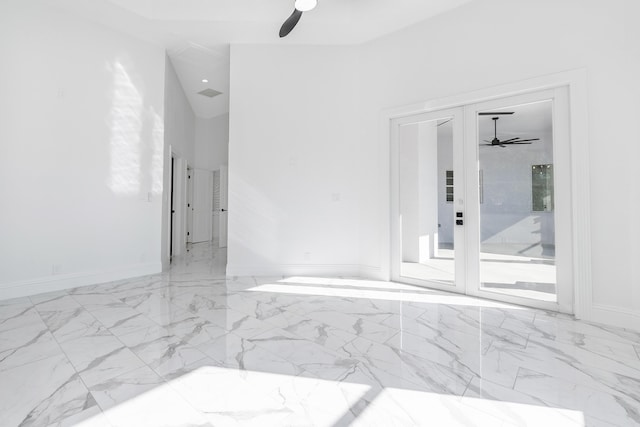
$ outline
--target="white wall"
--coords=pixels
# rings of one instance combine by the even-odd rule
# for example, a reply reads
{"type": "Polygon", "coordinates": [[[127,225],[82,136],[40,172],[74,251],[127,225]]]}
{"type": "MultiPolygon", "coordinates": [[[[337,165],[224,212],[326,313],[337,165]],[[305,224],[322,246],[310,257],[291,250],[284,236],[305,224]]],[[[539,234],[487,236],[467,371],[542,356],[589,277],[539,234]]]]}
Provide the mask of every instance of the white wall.
{"type": "Polygon", "coordinates": [[[0,152],[0,197],[2,201],[0,228],[0,298],[27,294],[157,272],[161,270],[160,249],[164,105],[164,51],[160,48],[87,22],[80,21],[40,1],[6,0],[0,3],[0,54],[3,64],[0,68],[0,152]]]}
{"type": "Polygon", "coordinates": [[[355,95],[357,79],[353,47],[291,47],[238,45],[231,47],[231,78],[229,172],[228,275],[254,274],[357,273],[359,257],[358,232],[358,184],[361,156],[357,141],[355,95]]]}
{"type": "MultiPolygon", "coordinates": [[[[172,152],[175,158],[175,168],[174,172],[177,176],[177,185],[180,189],[174,191],[176,213],[174,217],[174,238],[179,242],[178,246],[182,246],[182,239],[186,242],[187,222],[186,208],[187,198],[186,192],[187,188],[186,181],[180,182],[184,177],[184,173],[187,164],[193,168],[195,161],[195,151],[196,117],[181,85],[170,59],[167,57],[164,65],[165,71],[164,93],[165,117],[164,148],[164,187],[168,190],[164,193],[162,211],[162,252],[161,257],[164,269],[169,266],[169,243],[170,218],[171,158],[172,152]]],[[[182,251],[178,250],[173,255],[180,255],[182,251]]]]}
{"type": "Polygon", "coordinates": [[[196,117],[188,100],[184,92],[170,59],[167,56],[166,65],[166,73],[164,90],[165,94],[165,145],[170,145],[173,152],[179,157],[187,161],[192,168],[195,163],[196,117]]]}
{"type": "Polygon", "coordinates": [[[388,144],[379,127],[382,110],[455,95],[573,69],[586,69],[588,76],[589,139],[591,183],[591,228],[594,319],[637,328],[640,309],[640,239],[640,188],[628,183],[640,182],[640,144],[633,143],[638,131],[634,125],[640,115],[640,27],[635,24],[640,14],[640,3],[635,0],[518,0],[479,0],[404,30],[358,47],[317,47],[232,46],[231,71],[229,274],[287,273],[295,270],[308,271],[327,263],[326,271],[338,271],[337,266],[359,264],[363,272],[374,275],[388,265],[389,207],[388,144]],[[341,193],[341,202],[332,202],[332,194],[341,193]]]}
{"type": "Polygon", "coordinates": [[[212,171],[220,169],[220,165],[228,165],[229,129],[229,114],[227,113],[208,119],[196,117],[195,124],[195,167],[212,171]]]}
{"type": "Polygon", "coordinates": [[[361,264],[380,268],[385,264],[388,204],[380,195],[380,188],[388,188],[387,177],[379,172],[388,168],[379,130],[379,114],[383,109],[466,93],[472,91],[571,69],[586,68],[588,75],[589,140],[591,183],[591,228],[594,319],[638,328],[640,316],[640,248],[640,228],[637,219],[640,208],[640,187],[630,184],[640,182],[640,146],[637,142],[637,119],[640,115],[640,27],[636,24],[640,14],[640,3],[635,0],[566,0],[559,2],[555,0],[487,0],[474,2],[428,21],[361,47],[361,90],[358,96],[362,122],[361,190],[360,245],[362,249],[361,264]],[[381,143],[379,149],[367,149],[373,140],[381,143]]]}

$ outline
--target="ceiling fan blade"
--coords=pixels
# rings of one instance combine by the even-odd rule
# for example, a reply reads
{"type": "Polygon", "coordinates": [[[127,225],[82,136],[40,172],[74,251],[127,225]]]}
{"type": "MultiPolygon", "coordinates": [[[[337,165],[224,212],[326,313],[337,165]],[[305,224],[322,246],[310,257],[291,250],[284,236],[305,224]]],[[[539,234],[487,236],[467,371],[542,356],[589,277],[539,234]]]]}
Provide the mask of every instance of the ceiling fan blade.
{"type": "Polygon", "coordinates": [[[534,138],[532,139],[518,140],[511,142],[516,144],[523,143],[532,143],[528,141],[537,141],[540,139],[538,138],[534,138]]]}
{"type": "Polygon", "coordinates": [[[510,143],[519,139],[519,137],[515,137],[515,138],[508,139],[503,141],[500,142],[502,143],[510,143]]]}
{"type": "Polygon", "coordinates": [[[296,26],[302,15],[302,12],[294,8],[294,11],[287,19],[283,24],[279,32],[280,39],[286,36],[294,29],[295,25],[296,26]]]}
{"type": "Polygon", "coordinates": [[[497,115],[510,115],[514,114],[513,110],[512,112],[480,112],[477,114],[483,116],[488,115],[494,116],[497,115]]]}

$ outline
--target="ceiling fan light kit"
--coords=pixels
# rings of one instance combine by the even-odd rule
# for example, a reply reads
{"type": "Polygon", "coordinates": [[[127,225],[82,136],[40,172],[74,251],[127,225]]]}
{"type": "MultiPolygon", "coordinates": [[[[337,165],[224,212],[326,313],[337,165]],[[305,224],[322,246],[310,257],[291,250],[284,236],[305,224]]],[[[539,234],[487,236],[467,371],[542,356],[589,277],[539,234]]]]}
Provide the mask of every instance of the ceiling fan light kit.
{"type": "Polygon", "coordinates": [[[317,0],[296,0],[295,3],[295,9],[302,12],[306,12],[311,10],[315,8],[317,5],[317,0]]]}
{"type": "Polygon", "coordinates": [[[299,21],[301,17],[303,12],[309,11],[314,9],[317,5],[317,0],[295,0],[293,13],[287,18],[281,27],[279,33],[280,38],[287,36],[295,27],[299,21]]]}

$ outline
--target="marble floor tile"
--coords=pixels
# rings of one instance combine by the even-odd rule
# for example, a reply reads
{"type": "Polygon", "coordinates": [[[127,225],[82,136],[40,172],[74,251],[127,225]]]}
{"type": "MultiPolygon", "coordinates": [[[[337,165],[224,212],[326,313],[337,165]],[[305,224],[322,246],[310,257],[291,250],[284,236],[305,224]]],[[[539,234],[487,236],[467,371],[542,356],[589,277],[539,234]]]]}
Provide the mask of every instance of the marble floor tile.
{"type": "Polygon", "coordinates": [[[172,381],[172,386],[181,396],[202,413],[213,426],[236,425],[274,426],[283,425],[281,421],[293,413],[286,406],[278,395],[265,393],[263,390],[270,385],[275,388],[286,378],[276,374],[266,373],[256,373],[247,378],[244,373],[236,370],[220,367],[203,367],[172,381]],[[256,387],[256,383],[261,383],[260,387],[256,387]]]}
{"type": "Polygon", "coordinates": [[[375,398],[353,422],[348,424],[352,426],[387,426],[391,425],[408,426],[424,426],[428,425],[441,426],[465,426],[492,427],[505,425],[501,419],[492,414],[464,405],[457,396],[453,396],[419,391],[393,388],[387,388],[378,394],[375,398]]]}
{"type": "Polygon", "coordinates": [[[225,277],[225,252],[207,243],[190,246],[184,258],[176,258],[169,271],[154,275],[4,301],[0,301],[0,426],[89,427],[154,426],[319,426],[497,426],[640,427],[640,332],[575,321],[571,316],[395,283],[348,277],[225,277]]]}
{"type": "Polygon", "coordinates": [[[74,298],[69,295],[67,291],[60,291],[52,293],[39,295],[30,297],[37,311],[41,312],[43,311],[72,310],[81,306],[74,298]]]}
{"type": "MultiPolygon", "coordinates": [[[[364,375],[364,382],[372,386],[382,388],[390,387],[414,389],[459,396],[463,394],[468,384],[476,374],[461,364],[456,366],[452,362],[447,365],[435,363],[386,345],[377,343],[361,338],[357,338],[342,348],[342,354],[358,361],[357,372],[364,375]]],[[[344,380],[353,381],[353,375],[348,375],[344,380]]]]}
{"type": "Polygon", "coordinates": [[[28,326],[36,325],[43,326],[42,319],[34,306],[19,305],[11,305],[9,306],[4,306],[0,307],[0,332],[11,331],[28,326]]]}
{"type": "Polygon", "coordinates": [[[288,376],[298,376],[305,370],[293,361],[281,356],[258,345],[250,340],[231,334],[227,334],[197,347],[215,362],[217,366],[229,368],[233,368],[243,371],[268,372],[288,376]]]}
{"type": "Polygon", "coordinates": [[[515,383],[514,390],[533,396],[546,404],[564,408],[578,410],[591,417],[618,425],[632,425],[632,423],[640,424],[640,411],[636,406],[638,402],[633,397],[619,393],[608,393],[579,384],[576,384],[544,374],[523,368],[521,368],[515,383]]]}
{"type": "Polygon", "coordinates": [[[531,395],[478,378],[474,378],[468,386],[461,401],[465,405],[490,414],[503,420],[507,425],[528,426],[537,426],[541,425],[556,426],[584,427],[584,414],[580,411],[554,406],[535,396],[531,395]]]}
{"type": "Polygon", "coordinates": [[[46,427],[114,427],[108,420],[98,405],[96,405],[77,414],[59,420],[46,427]]]}
{"type": "Polygon", "coordinates": [[[115,336],[119,337],[141,329],[157,326],[157,324],[143,314],[127,306],[118,306],[116,307],[104,308],[93,311],[92,314],[99,322],[115,336]]]}
{"type": "Polygon", "coordinates": [[[55,356],[43,359],[0,372],[0,412],[3,426],[46,426],[59,424],[64,420],[90,410],[97,404],[64,354],[55,356]]]}
{"type": "MultiPolygon", "coordinates": [[[[360,313],[354,314],[325,309],[307,313],[307,316],[315,321],[333,326],[360,337],[381,343],[385,342],[390,338],[397,334],[398,329],[388,325],[369,320],[371,318],[375,318],[375,314],[369,315],[360,313]]],[[[376,319],[382,321],[390,316],[386,315],[376,319]]]]}
{"type": "MultiPolygon", "coordinates": [[[[296,322],[291,322],[280,329],[282,329],[293,334],[311,341],[317,344],[328,348],[332,350],[339,350],[345,345],[358,337],[357,335],[336,327],[320,322],[314,320],[302,318],[296,322]]],[[[267,319],[268,322],[272,322],[272,319],[267,319]]],[[[286,320],[294,320],[290,318],[286,320]]]]}
{"type": "Polygon", "coordinates": [[[61,343],[61,347],[87,386],[92,386],[141,367],[145,364],[128,348],[114,336],[106,330],[93,335],[88,335],[61,343]]]}
{"type": "Polygon", "coordinates": [[[58,355],[62,353],[60,346],[51,333],[43,324],[32,324],[0,333],[0,371],[5,370],[43,359],[58,355]]]}
{"type": "Polygon", "coordinates": [[[208,424],[204,416],[189,404],[168,384],[148,367],[143,367],[123,375],[113,378],[106,382],[90,387],[91,393],[103,411],[106,419],[114,427],[201,426],[207,426],[208,424]]]}
{"type": "Polygon", "coordinates": [[[449,317],[444,315],[438,318],[438,322],[432,322],[427,319],[420,317],[415,319],[407,318],[403,316],[393,315],[382,323],[397,330],[409,333],[421,338],[438,339],[444,339],[452,342],[459,341],[464,343],[477,341],[480,345],[481,354],[485,354],[488,349],[494,341],[505,342],[523,348],[527,345],[528,335],[525,333],[518,333],[495,326],[482,324],[469,318],[461,321],[459,317],[449,317]]]}
{"type": "Polygon", "coordinates": [[[40,311],[40,316],[46,325],[58,342],[63,342],[89,335],[94,335],[104,331],[105,327],[90,313],[83,307],[78,307],[63,310],[45,311],[40,311]]]}
{"type": "Polygon", "coordinates": [[[0,330],[2,330],[2,325],[8,320],[18,318],[18,319],[23,318],[35,309],[30,299],[26,297],[14,299],[4,300],[0,300],[0,330]]]}
{"type": "Polygon", "coordinates": [[[286,331],[278,329],[274,329],[248,339],[248,341],[276,355],[298,367],[301,370],[307,371],[320,378],[330,380],[335,380],[345,375],[357,362],[338,352],[333,351],[325,347],[286,331]]]}
{"type": "Polygon", "coordinates": [[[196,348],[188,344],[187,340],[162,327],[157,326],[154,328],[142,329],[136,332],[120,337],[121,341],[128,346],[129,349],[157,373],[161,375],[165,375],[177,370],[179,370],[190,364],[206,357],[205,354],[196,348]]]}

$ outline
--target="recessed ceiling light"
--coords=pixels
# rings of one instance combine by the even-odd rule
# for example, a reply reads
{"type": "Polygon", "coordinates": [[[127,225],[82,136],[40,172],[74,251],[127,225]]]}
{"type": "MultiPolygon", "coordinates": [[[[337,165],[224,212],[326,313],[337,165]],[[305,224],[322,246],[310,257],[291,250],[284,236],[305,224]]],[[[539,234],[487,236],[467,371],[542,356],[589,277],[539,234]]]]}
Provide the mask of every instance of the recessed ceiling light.
{"type": "Polygon", "coordinates": [[[202,79],[203,84],[204,83],[208,83],[208,79],[202,79]]]}

